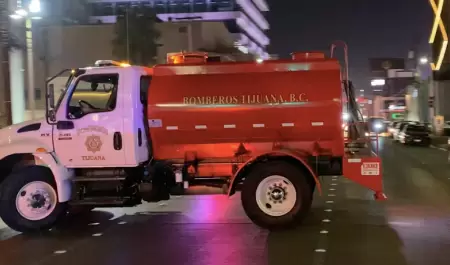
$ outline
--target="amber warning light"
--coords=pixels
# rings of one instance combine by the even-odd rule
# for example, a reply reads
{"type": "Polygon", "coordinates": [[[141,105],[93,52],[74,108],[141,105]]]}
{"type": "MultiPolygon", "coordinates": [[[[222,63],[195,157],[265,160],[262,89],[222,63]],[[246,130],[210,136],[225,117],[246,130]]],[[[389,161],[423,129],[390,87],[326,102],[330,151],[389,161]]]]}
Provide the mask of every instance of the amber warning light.
{"type": "Polygon", "coordinates": [[[180,52],[178,53],[171,53],[167,54],[167,63],[170,64],[195,63],[206,63],[208,58],[208,57],[207,53],[197,52],[180,52]]]}

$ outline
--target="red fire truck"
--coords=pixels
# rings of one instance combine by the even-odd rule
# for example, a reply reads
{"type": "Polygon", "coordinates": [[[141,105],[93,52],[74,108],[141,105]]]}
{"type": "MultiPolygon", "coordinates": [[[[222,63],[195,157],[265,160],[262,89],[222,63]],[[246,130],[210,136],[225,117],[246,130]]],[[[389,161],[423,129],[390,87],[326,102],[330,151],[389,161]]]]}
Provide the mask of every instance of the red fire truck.
{"type": "MultiPolygon", "coordinates": [[[[194,185],[219,185],[230,196],[240,189],[243,208],[253,223],[266,228],[288,227],[297,224],[309,212],[314,192],[321,191],[320,176],[342,175],[374,191],[376,199],[384,199],[380,159],[372,152],[365,150],[371,146],[365,142],[364,133],[350,123],[348,143],[344,139],[342,127],[343,102],[354,102],[354,97],[348,92],[347,77],[342,78],[340,62],[319,52],[297,52],[288,60],[272,60],[261,62],[208,62],[206,53],[186,63],[186,54],[172,55],[170,63],[149,68],[99,60],[95,66],[63,71],[58,76],[70,73],[65,88],[56,103],[53,97],[53,88],[49,79],[46,119],[11,126],[0,131],[0,167],[2,172],[0,190],[0,215],[4,222],[14,229],[25,232],[51,228],[65,213],[67,205],[109,206],[133,206],[145,201],[151,202],[169,199],[171,194],[183,193],[194,185]]],[[[352,114],[353,104],[346,108],[352,114]]]]}

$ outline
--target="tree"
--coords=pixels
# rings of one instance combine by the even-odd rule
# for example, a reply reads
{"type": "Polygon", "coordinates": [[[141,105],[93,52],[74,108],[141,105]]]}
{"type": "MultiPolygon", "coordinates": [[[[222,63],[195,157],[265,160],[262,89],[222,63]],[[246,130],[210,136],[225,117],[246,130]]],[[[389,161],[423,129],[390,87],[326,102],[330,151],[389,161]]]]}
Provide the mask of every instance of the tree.
{"type": "Polygon", "coordinates": [[[158,45],[157,41],[160,36],[160,32],[156,28],[157,18],[155,12],[150,7],[142,6],[137,7],[132,7],[125,10],[124,14],[119,14],[114,29],[115,33],[115,37],[113,40],[113,55],[121,60],[125,60],[132,64],[147,65],[153,65],[156,61],[158,45]]]}

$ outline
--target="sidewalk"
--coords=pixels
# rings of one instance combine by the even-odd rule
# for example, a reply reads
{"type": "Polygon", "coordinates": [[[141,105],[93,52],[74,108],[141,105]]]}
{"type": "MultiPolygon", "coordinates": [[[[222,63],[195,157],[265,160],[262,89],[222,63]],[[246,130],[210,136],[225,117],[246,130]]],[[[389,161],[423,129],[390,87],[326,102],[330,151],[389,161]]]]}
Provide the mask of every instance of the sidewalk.
{"type": "Polygon", "coordinates": [[[448,146],[448,141],[450,138],[447,136],[438,136],[432,135],[431,138],[431,142],[432,146],[434,146],[440,149],[442,149],[442,148],[447,150],[448,146]]]}

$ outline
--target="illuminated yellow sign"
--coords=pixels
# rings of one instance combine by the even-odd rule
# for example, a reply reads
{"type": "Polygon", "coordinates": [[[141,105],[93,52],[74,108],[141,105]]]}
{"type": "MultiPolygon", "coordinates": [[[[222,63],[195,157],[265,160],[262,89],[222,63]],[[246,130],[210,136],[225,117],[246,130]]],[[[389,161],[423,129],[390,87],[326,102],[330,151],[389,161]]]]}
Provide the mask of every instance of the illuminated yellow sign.
{"type": "Polygon", "coordinates": [[[445,0],[429,0],[432,8],[435,15],[435,17],[429,41],[430,44],[434,43],[436,35],[438,29],[439,27],[439,30],[442,35],[443,40],[441,46],[441,47],[437,60],[437,62],[432,62],[431,65],[432,70],[437,71],[441,68],[447,48],[448,44],[448,37],[444,24],[442,20],[442,12],[444,5],[445,0]],[[438,3],[435,2],[438,1],[438,3]]]}
{"type": "Polygon", "coordinates": [[[230,105],[253,104],[271,104],[292,103],[307,102],[308,100],[305,93],[299,94],[290,94],[287,96],[277,94],[257,95],[258,94],[252,95],[230,96],[209,96],[187,97],[183,97],[183,103],[189,105],[230,105]]]}

